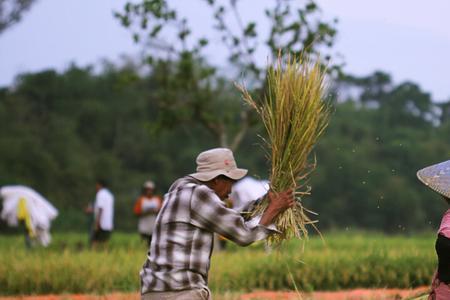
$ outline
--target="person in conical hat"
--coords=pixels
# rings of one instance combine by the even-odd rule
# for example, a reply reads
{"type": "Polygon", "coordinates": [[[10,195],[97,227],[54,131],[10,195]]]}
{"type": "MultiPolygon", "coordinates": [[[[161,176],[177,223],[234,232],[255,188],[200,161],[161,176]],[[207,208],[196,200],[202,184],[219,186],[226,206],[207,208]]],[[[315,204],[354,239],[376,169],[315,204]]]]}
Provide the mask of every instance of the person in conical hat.
{"type": "MultiPolygon", "coordinates": [[[[432,288],[428,300],[450,300],[450,208],[444,213],[438,232],[435,247],[438,259],[438,266],[432,282],[432,288]]],[[[450,160],[424,168],[418,171],[417,176],[425,185],[442,196],[449,206],[450,204],[450,160]]]]}
{"type": "Polygon", "coordinates": [[[146,300],[162,299],[193,300],[206,300],[211,299],[210,292],[207,285],[214,233],[219,234],[242,246],[246,246],[258,240],[264,239],[277,230],[272,225],[274,217],[296,204],[292,190],[276,194],[268,192],[269,205],[262,215],[246,221],[234,210],[226,207],[223,202],[230,195],[233,183],[247,175],[247,170],[238,168],[231,150],[224,148],[216,148],[202,152],[196,158],[197,168],[196,172],[175,181],[165,195],[163,203],[156,220],[151,243],[146,262],[140,272],[141,282],[141,299],[146,300]]]}

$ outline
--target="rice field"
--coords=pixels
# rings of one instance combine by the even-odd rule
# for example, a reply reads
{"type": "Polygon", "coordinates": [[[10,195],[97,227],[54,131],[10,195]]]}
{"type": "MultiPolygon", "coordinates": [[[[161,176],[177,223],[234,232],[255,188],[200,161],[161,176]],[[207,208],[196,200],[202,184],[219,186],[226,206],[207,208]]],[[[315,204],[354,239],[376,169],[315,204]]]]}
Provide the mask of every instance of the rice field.
{"type": "MultiPolygon", "coordinates": [[[[240,248],[229,243],[226,251],[213,253],[209,284],[212,290],[219,293],[252,291],[257,290],[299,290],[307,292],[317,290],[336,290],[358,288],[411,288],[428,285],[435,269],[436,261],[434,250],[434,234],[423,234],[412,237],[398,236],[386,236],[381,234],[357,232],[324,233],[325,244],[319,237],[312,237],[304,246],[298,241],[290,241],[279,250],[273,249],[269,255],[261,243],[245,248],[240,248]]],[[[0,295],[87,293],[133,292],[139,289],[139,269],[145,259],[146,248],[137,235],[132,233],[114,233],[108,249],[95,251],[86,248],[87,235],[76,233],[55,234],[53,244],[48,248],[26,250],[21,236],[0,236],[0,295]]]]}

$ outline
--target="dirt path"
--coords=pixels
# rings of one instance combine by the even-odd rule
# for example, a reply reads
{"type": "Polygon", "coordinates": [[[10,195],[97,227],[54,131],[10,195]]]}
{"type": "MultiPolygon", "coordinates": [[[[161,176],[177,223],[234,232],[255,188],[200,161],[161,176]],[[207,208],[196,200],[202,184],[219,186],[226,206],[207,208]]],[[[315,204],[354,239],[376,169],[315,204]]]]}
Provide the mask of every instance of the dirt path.
{"type": "MultiPolygon", "coordinates": [[[[298,294],[294,292],[281,292],[261,291],[238,295],[213,295],[215,300],[292,300],[296,299],[311,300],[389,300],[404,299],[418,295],[427,291],[428,287],[423,287],[412,290],[388,289],[378,289],[374,290],[364,289],[359,289],[347,291],[327,292],[316,292],[309,294],[302,294],[300,299],[298,294]]],[[[63,295],[25,296],[5,297],[0,297],[0,300],[140,300],[139,294],[135,293],[112,293],[107,295],[75,295],[71,294],[63,295]]]]}
{"type": "Polygon", "coordinates": [[[300,297],[297,293],[289,292],[258,292],[247,294],[240,296],[240,300],[292,300],[296,299],[311,300],[384,300],[405,299],[422,294],[429,289],[426,287],[411,290],[389,289],[379,289],[375,290],[369,289],[359,289],[347,291],[321,292],[316,292],[309,294],[301,294],[300,297]]]}

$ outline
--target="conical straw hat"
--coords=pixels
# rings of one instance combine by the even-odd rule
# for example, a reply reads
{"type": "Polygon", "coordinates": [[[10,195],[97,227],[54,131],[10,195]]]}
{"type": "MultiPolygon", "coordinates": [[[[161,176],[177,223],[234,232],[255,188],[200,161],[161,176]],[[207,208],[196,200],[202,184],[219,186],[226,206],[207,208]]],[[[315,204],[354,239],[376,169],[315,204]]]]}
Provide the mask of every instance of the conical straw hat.
{"type": "Polygon", "coordinates": [[[450,199],[450,160],[442,162],[422,169],[417,172],[417,177],[427,186],[433,190],[450,199]]]}

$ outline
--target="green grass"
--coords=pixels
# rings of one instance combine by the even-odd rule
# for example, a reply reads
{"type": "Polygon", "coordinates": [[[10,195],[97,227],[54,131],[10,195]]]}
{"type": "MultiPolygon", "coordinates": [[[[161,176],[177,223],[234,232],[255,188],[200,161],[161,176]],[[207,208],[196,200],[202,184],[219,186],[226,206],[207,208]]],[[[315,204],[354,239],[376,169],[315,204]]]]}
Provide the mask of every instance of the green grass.
{"type": "MultiPolygon", "coordinates": [[[[275,250],[269,255],[265,253],[262,243],[242,248],[229,244],[227,251],[213,254],[209,285],[212,290],[220,293],[246,291],[258,289],[275,290],[293,290],[295,284],[298,289],[305,291],[346,289],[360,287],[372,288],[387,287],[407,288],[428,285],[435,268],[436,262],[434,251],[434,234],[426,234],[413,237],[387,236],[371,233],[325,233],[326,245],[318,238],[310,238],[302,252],[302,245],[297,241],[288,242],[279,252],[275,250]]],[[[147,249],[136,234],[114,233],[108,251],[92,251],[85,248],[87,236],[79,234],[57,234],[51,246],[46,249],[25,250],[22,238],[18,236],[0,236],[0,294],[7,295],[24,294],[71,293],[105,293],[113,291],[137,291],[139,287],[139,270],[145,259],[147,249]]]]}

